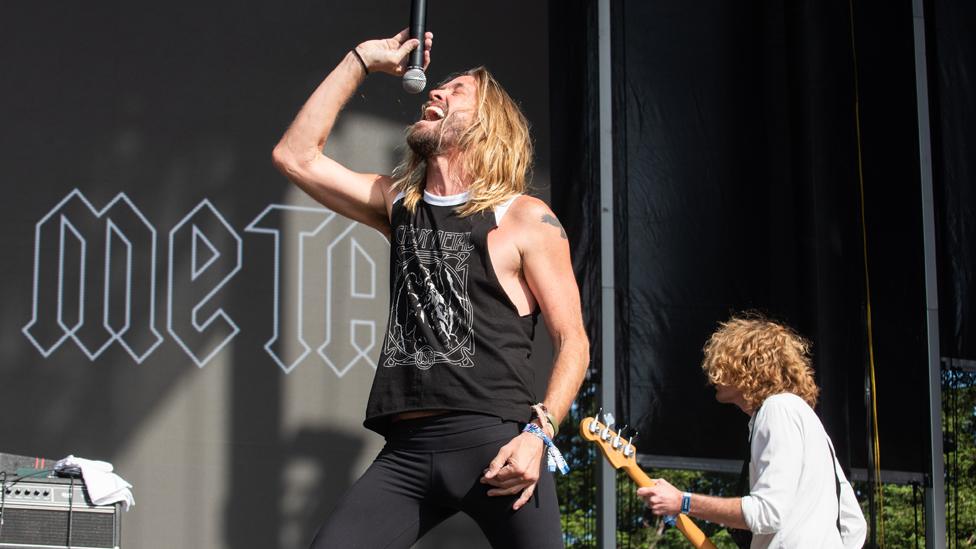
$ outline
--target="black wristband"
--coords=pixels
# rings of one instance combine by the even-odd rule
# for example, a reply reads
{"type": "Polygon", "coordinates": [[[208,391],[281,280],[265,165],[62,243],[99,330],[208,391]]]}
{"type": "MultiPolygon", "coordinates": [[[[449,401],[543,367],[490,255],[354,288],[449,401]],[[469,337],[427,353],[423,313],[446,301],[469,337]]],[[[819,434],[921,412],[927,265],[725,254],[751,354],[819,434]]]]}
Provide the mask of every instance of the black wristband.
{"type": "Polygon", "coordinates": [[[366,75],[369,75],[369,72],[368,67],[364,60],[358,52],[356,48],[350,51],[352,51],[361,64],[366,75]]]}

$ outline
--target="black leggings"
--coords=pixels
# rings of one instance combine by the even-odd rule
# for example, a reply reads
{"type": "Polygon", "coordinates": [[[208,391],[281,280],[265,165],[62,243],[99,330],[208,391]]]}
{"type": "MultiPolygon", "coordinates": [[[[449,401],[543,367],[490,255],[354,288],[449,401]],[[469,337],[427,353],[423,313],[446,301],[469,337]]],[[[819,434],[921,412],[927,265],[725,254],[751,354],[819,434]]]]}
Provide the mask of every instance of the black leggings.
{"type": "Polygon", "coordinates": [[[393,548],[408,548],[433,527],[460,511],[472,517],[484,533],[493,548],[538,549],[563,548],[559,511],[553,476],[545,467],[546,459],[542,459],[542,471],[532,499],[516,512],[511,507],[519,496],[486,496],[489,485],[481,484],[479,478],[502,446],[520,433],[519,425],[490,416],[474,414],[449,414],[392,423],[385,446],[365,473],[343,496],[312,542],[311,549],[358,548],[372,549],[393,548]]]}

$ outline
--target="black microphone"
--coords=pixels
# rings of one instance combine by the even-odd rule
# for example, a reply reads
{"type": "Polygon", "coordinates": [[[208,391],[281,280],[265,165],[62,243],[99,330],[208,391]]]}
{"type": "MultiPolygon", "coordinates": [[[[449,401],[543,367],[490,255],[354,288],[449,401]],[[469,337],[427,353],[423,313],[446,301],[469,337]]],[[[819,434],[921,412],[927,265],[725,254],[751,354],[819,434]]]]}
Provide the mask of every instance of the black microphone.
{"type": "Polygon", "coordinates": [[[426,78],[423,67],[424,65],[426,0],[411,0],[410,38],[417,38],[421,44],[411,52],[407,70],[403,75],[402,84],[405,91],[414,94],[420,93],[426,87],[426,78]]]}

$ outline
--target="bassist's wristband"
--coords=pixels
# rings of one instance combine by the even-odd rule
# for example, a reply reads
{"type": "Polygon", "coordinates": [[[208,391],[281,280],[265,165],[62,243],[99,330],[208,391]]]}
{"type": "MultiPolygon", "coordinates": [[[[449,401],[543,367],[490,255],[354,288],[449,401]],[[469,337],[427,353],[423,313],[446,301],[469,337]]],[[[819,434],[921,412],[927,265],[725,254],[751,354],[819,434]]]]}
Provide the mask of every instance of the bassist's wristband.
{"type": "Polygon", "coordinates": [[[685,514],[689,514],[690,512],[691,496],[691,492],[684,492],[682,496],[681,507],[681,513],[685,514]]]}

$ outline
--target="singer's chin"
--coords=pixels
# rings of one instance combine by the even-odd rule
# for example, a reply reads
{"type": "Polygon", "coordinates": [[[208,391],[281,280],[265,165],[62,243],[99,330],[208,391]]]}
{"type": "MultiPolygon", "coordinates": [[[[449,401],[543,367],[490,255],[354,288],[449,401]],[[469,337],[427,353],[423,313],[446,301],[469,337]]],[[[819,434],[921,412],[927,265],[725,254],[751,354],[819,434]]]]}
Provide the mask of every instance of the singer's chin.
{"type": "Polygon", "coordinates": [[[425,131],[418,128],[415,124],[408,133],[406,140],[408,145],[414,153],[426,159],[436,156],[440,153],[441,137],[438,132],[425,131]]]}

